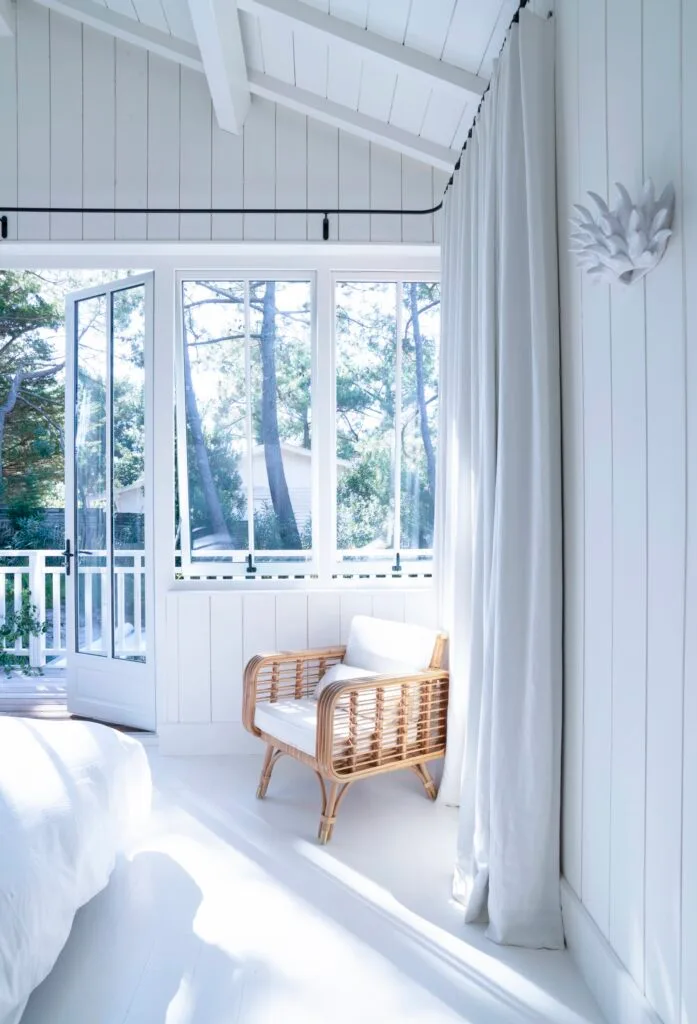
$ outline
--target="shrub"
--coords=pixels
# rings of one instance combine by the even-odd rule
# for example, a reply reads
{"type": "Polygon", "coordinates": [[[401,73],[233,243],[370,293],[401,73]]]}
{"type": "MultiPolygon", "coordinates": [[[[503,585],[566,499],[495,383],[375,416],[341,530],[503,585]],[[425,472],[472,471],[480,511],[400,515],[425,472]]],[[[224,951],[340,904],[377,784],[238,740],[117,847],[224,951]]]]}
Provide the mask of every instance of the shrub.
{"type": "Polygon", "coordinates": [[[39,636],[47,632],[48,626],[47,621],[41,622],[38,617],[36,606],[32,605],[28,597],[24,595],[21,607],[18,611],[12,610],[7,613],[4,621],[0,626],[0,667],[4,672],[6,676],[10,676],[15,668],[19,667],[25,675],[40,675],[42,670],[30,667],[28,656],[16,654],[13,649],[15,642],[20,639],[26,647],[31,636],[39,636]]]}

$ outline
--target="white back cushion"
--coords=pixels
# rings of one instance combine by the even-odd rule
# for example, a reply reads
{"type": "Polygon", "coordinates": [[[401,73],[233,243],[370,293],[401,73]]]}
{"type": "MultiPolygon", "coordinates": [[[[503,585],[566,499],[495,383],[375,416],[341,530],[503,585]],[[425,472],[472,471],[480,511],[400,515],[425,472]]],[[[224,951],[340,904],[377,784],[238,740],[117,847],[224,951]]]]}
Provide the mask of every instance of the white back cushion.
{"type": "Polygon", "coordinates": [[[317,684],[314,692],[314,696],[317,700],[325,687],[331,683],[338,681],[350,680],[362,678],[372,677],[378,674],[374,671],[369,671],[362,668],[354,667],[345,662],[341,662],[332,666],[326,671],[317,684]]]}
{"type": "Polygon", "coordinates": [[[435,630],[400,622],[359,615],[354,617],[352,621],[343,664],[381,674],[408,675],[429,668],[438,634],[435,630]]]}

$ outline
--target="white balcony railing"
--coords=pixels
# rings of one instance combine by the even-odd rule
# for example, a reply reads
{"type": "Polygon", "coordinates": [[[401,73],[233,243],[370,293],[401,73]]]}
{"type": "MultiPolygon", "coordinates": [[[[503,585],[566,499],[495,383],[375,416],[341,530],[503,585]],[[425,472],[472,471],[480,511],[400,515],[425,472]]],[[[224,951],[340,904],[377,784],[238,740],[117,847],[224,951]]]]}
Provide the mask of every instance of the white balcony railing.
{"type": "MultiPolygon", "coordinates": [[[[11,649],[15,655],[28,657],[31,668],[42,668],[50,661],[59,666],[66,653],[66,592],[63,552],[55,550],[0,549],[0,623],[4,622],[7,613],[19,612],[26,596],[36,609],[37,619],[47,623],[47,632],[36,637],[18,638],[11,649]]],[[[114,559],[114,642],[116,650],[133,655],[145,652],[144,552],[140,550],[117,550],[114,559]]],[[[92,551],[88,560],[97,564],[82,564],[78,570],[81,578],[78,623],[78,638],[80,651],[101,649],[102,623],[106,623],[107,569],[102,563],[106,561],[105,552],[92,551]]]]}

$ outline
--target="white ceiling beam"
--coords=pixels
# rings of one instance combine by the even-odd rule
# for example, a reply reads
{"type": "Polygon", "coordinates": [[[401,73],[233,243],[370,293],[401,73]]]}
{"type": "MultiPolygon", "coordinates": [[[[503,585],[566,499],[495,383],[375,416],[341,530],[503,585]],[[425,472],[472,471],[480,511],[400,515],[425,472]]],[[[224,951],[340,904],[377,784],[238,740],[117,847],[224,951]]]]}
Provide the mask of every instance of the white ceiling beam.
{"type": "MultiPolygon", "coordinates": [[[[302,89],[251,69],[247,74],[249,92],[272,101],[428,164],[450,172],[459,154],[457,151],[430,141],[302,89]]],[[[41,5],[170,60],[205,74],[204,62],[198,47],[98,5],[92,0],[35,0],[41,5]]]]}
{"type": "Polygon", "coordinates": [[[224,130],[237,134],[241,132],[250,104],[250,92],[236,0],[189,0],[189,8],[218,124],[224,130]]]}
{"type": "Polygon", "coordinates": [[[203,65],[198,47],[167,33],[144,24],[128,16],[121,15],[90,0],[35,0],[41,5],[75,20],[157,54],[162,57],[199,71],[203,71],[203,65]]]}
{"type": "Polygon", "coordinates": [[[374,118],[254,70],[249,70],[248,75],[252,93],[366,139],[431,165],[451,172],[460,152],[430,141],[374,118]]]}
{"type": "Polygon", "coordinates": [[[8,37],[14,35],[14,28],[15,18],[11,0],[0,0],[0,37],[8,37]]]}
{"type": "Polygon", "coordinates": [[[488,84],[487,80],[473,73],[449,64],[427,54],[401,44],[326,13],[300,0],[237,0],[239,9],[258,16],[270,15],[283,19],[295,27],[302,26],[323,37],[325,41],[336,41],[349,45],[361,53],[373,55],[391,63],[397,71],[408,71],[476,96],[482,96],[488,84]]]}

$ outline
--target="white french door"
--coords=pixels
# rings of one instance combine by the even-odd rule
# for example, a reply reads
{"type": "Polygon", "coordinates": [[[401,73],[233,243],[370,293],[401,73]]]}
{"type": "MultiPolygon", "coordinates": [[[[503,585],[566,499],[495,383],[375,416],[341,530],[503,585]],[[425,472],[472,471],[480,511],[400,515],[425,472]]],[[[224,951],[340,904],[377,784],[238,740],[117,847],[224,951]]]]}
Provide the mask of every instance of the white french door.
{"type": "Polygon", "coordinates": [[[152,564],[152,427],[153,273],[146,273],[72,293],[66,298],[66,571],[67,679],[68,709],[76,714],[108,722],[149,729],[156,725],[151,625],[153,619],[152,564]]]}

